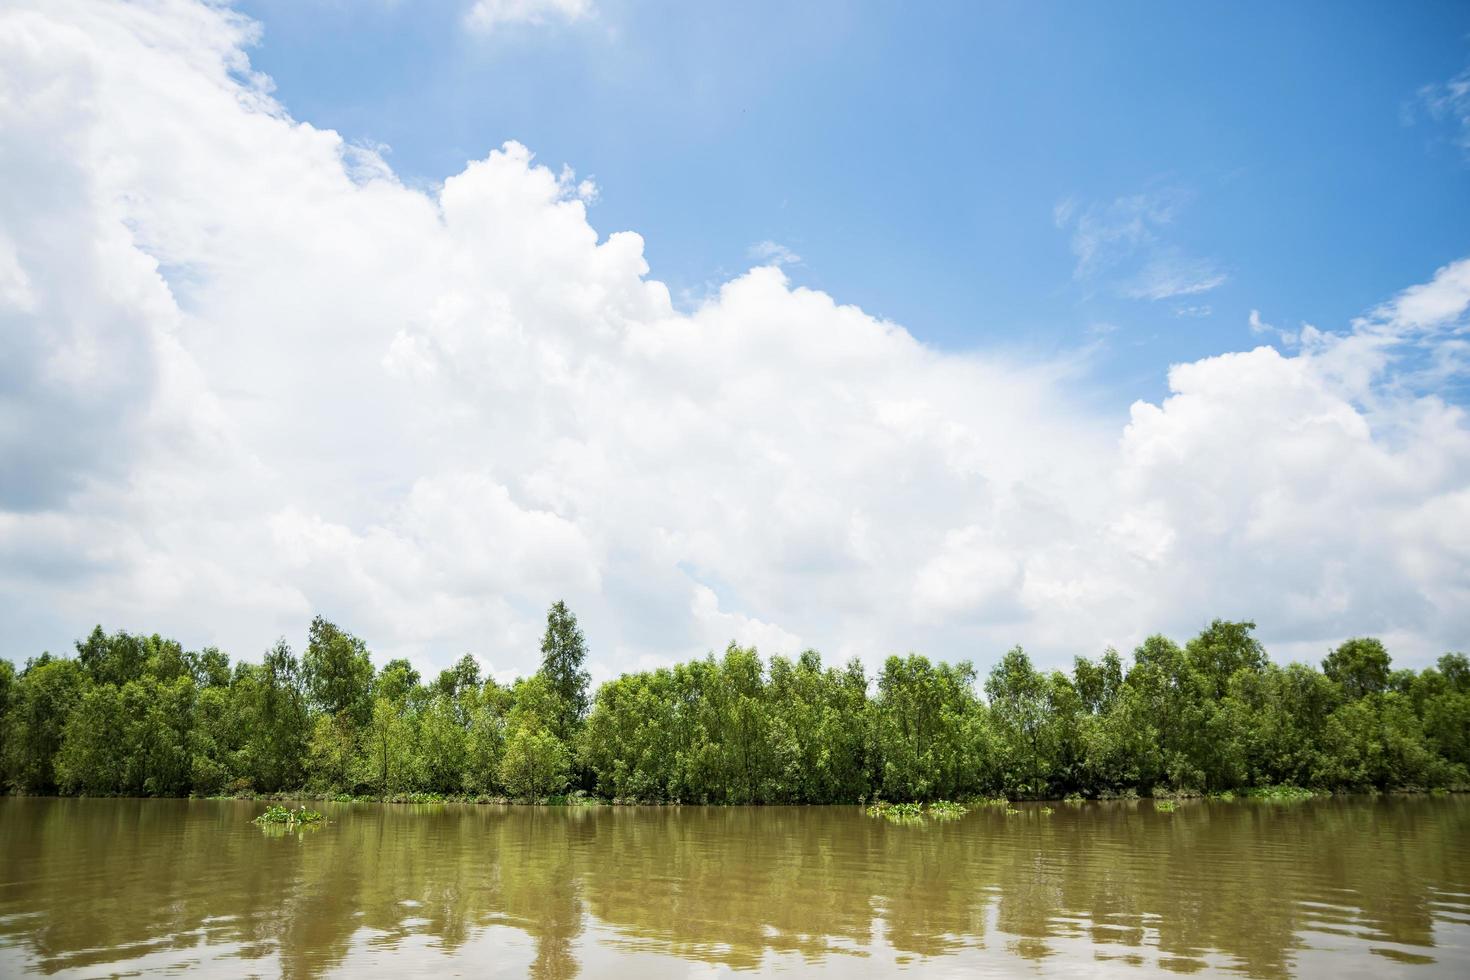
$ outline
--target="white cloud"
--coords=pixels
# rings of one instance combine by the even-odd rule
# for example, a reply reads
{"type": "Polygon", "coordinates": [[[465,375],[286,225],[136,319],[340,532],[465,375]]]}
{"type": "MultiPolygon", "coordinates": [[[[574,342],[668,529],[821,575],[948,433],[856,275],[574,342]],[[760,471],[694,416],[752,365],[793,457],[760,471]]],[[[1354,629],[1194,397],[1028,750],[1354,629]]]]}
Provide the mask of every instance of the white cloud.
{"type": "MultiPolygon", "coordinates": [[[[1470,619],[1470,423],[1433,385],[1462,371],[1468,261],[1454,263],[1335,334],[1304,326],[1294,355],[1263,347],[1174,366],[1166,400],[1136,403],[1126,419],[1095,412],[1078,366],[934,351],[897,326],[788,282],[776,264],[731,279],[690,314],[678,312],[631,231],[600,237],[586,217],[591,190],[510,142],[428,192],[398,182],[382,153],[293,120],[244,60],[253,26],[225,9],[176,0],[138,6],[26,0],[0,12],[0,410],[0,609],[7,657],[60,648],[92,625],[164,631],[252,656],[320,611],[363,633],[377,653],[441,667],[468,649],[499,672],[533,667],[545,605],[563,596],[584,619],[599,674],[700,653],[733,638],[778,653],[813,643],[833,658],[911,649],[984,662],[1017,641],[1051,664],[1161,630],[1183,635],[1215,615],[1254,616],[1279,652],[1315,656],[1347,634],[1378,631],[1419,661],[1464,638],[1470,619]]],[[[1138,223],[1090,224],[1078,257],[1154,234],[1169,204],[1135,207],[1138,223]]]]}
{"type": "Polygon", "coordinates": [[[1154,300],[1193,295],[1209,291],[1224,283],[1228,277],[1207,260],[1185,257],[1172,250],[1163,250],[1148,260],[1141,270],[1121,287],[1123,294],[1131,298],[1154,300]]]}
{"type": "Polygon", "coordinates": [[[574,22],[593,15],[594,9],[593,0],[476,0],[466,13],[466,24],[477,31],[490,32],[504,24],[541,24],[551,21],[574,22]]]}
{"type": "MultiPolygon", "coordinates": [[[[1455,142],[1465,154],[1470,155],[1470,70],[1466,70],[1446,82],[1427,85],[1418,91],[1418,105],[1435,121],[1448,123],[1455,128],[1455,142]]],[[[1407,121],[1412,121],[1411,112],[1407,121]]]]}
{"type": "Polygon", "coordinates": [[[750,246],[747,251],[747,256],[764,264],[779,266],[794,264],[799,264],[802,260],[800,256],[786,246],[770,240],[764,240],[750,246]]]}
{"type": "Polygon", "coordinates": [[[1069,198],[1054,207],[1053,218],[1058,228],[1071,231],[1071,248],[1077,260],[1073,277],[1082,282],[1106,281],[1124,297],[1154,301],[1203,293],[1222,285],[1228,277],[1213,260],[1189,255],[1167,241],[1166,230],[1189,201],[1188,195],[1176,189],[1121,197],[1109,203],[1084,206],[1069,198]]]}

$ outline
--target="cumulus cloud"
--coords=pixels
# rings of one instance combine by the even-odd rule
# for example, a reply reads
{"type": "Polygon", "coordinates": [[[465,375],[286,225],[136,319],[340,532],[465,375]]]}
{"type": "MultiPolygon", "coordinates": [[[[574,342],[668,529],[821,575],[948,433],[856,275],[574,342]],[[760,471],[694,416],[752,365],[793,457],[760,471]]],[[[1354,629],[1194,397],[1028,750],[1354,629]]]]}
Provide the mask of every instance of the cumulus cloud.
{"type": "MultiPolygon", "coordinates": [[[[473,650],[496,672],[533,668],[544,607],[562,597],[582,616],[601,674],[697,654],[736,638],[773,654],[815,644],[830,656],[877,658],[907,648],[985,662],[1018,641],[1052,664],[1159,630],[1185,635],[1215,615],[1255,617],[1279,653],[1315,656],[1347,634],[1379,632],[1411,663],[1463,641],[1470,613],[1470,424],[1435,385],[1461,369],[1470,262],[1455,262],[1334,334],[1305,327],[1290,354],[1268,346],[1174,366],[1165,400],[1099,414],[1077,365],[935,351],[898,326],[788,281],[776,262],[732,279],[687,314],[651,274],[637,233],[599,234],[587,220],[592,188],[508,142],[429,191],[403,185],[379,152],[292,118],[245,58],[255,28],[228,9],[180,0],[101,6],[76,0],[18,0],[0,14],[0,413],[0,604],[6,657],[60,648],[92,625],[164,631],[251,657],[319,611],[364,634],[380,657],[406,655],[428,669],[473,650]]],[[[1169,206],[1155,201],[1102,223],[1077,206],[1064,216],[1089,264],[1115,243],[1146,243],[1169,206]]]]}
{"type": "Polygon", "coordinates": [[[466,13],[466,24],[477,31],[490,32],[504,24],[541,24],[551,21],[573,22],[591,16],[594,10],[593,0],[476,0],[466,13]]]}

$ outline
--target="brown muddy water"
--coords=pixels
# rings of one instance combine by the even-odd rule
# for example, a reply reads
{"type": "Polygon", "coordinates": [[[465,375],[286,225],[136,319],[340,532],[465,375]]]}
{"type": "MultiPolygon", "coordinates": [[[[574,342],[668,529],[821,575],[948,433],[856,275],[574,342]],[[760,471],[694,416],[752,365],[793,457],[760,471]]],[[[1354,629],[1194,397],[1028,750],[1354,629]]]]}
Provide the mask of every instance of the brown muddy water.
{"type": "Polygon", "coordinates": [[[1144,802],[1023,807],[1018,815],[982,808],[954,821],[896,824],[852,808],[551,808],[445,805],[323,804],[329,823],[297,832],[263,830],[250,822],[265,804],[237,801],[0,799],[0,975],[384,976],[684,977],[723,974],[937,975],[1154,975],[1163,972],[1327,976],[1470,976],[1470,798],[1396,798],[1296,802],[1184,802],[1172,815],[1144,802]]]}

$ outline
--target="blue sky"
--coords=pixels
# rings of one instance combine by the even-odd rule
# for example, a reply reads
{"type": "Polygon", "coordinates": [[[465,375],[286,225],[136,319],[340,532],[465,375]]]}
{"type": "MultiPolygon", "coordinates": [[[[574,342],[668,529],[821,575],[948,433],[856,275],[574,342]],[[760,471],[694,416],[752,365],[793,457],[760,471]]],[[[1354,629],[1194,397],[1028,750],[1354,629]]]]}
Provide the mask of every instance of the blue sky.
{"type": "Polygon", "coordinates": [[[1470,8],[1462,4],[636,4],[613,0],[138,0],[11,0],[0,9],[0,657],[65,650],[94,626],[162,634],[251,658],[322,614],[363,636],[380,660],[401,656],[432,672],[470,651],[500,677],[535,668],[546,606],[565,599],[587,629],[595,678],[697,656],[736,640],[771,655],[815,647],[835,661],[911,650],[986,667],[1016,643],[1049,668],[1160,632],[1184,640],[1217,617],[1251,620],[1276,659],[1317,659],[1348,636],[1380,636],[1401,664],[1423,666],[1470,635],[1470,8]]]}
{"type": "Polygon", "coordinates": [[[705,4],[600,2],[593,15],[570,23],[506,24],[487,34],[463,30],[463,2],[346,4],[261,0],[240,5],[263,24],[263,42],[250,54],[296,117],[390,149],[389,162],[404,177],[437,182],[510,138],[528,145],[540,162],[594,176],[602,192],[589,220],[603,233],[632,228],[643,234],[652,271],[689,303],[751,264],[750,246],[772,240],[801,257],[789,276],[905,326],[919,338],[949,349],[1000,345],[1045,352],[1083,348],[1111,327],[1094,379],[1121,403],[1162,392],[1167,364],[1258,343],[1246,324],[1252,308],[1273,324],[1338,327],[1470,247],[1470,173],[1453,124],[1434,120],[1419,102],[1419,89],[1452,77],[1470,62],[1470,8],[1461,3],[1175,4],[705,4]],[[1069,230],[1053,220],[1059,202],[1097,208],[1140,195],[1172,202],[1155,245],[1224,276],[1217,288],[1157,300],[1120,295],[1119,285],[1148,261],[1141,253],[1079,277],[1069,230]]]}

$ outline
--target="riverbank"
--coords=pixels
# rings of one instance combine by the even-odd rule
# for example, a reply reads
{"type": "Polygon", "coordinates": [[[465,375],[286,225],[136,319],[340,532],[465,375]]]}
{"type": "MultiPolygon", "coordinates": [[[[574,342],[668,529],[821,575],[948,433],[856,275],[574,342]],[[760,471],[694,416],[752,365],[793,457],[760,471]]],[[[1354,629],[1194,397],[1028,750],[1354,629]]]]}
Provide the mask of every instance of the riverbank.
{"type": "MultiPolygon", "coordinates": [[[[698,801],[661,801],[607,798],[579,792],[536,799],[477,794],[446,794],[415,792],[383,795],[334,793],[306,790],[260,793],[248,791],[204,796],[143,796],[80,794],[6,794],[31,798],[70,799],[194,799],[252,801],[267,803],[347,803],[413,805],[445,804],[472,805],[580,807],[761,807],[886,806],[924,805],[951,801],[883,800],[857,800],[835,803],[805,804],[773,803],[730,804],[698,801]]],[[[1058,798],[1014,798],[1001,795],[966,796],[954,801],[970,808],[1023,804],[1076,805],[1091,803],[1124,803],[1157,800],[1180,800],[1293,802],[1314,799],[1370,799],[1383,796],[1402,797],[1440,797],[1470,793],[1470,786],[1434,787],[1363,788],[1347,790],[1331,790],[1289,786],[1263,786],[1209,793],[1191,789],[1157,789],[1145,795],[1132,791],[1088,797],[1076,793],[1058,798]]]]}

